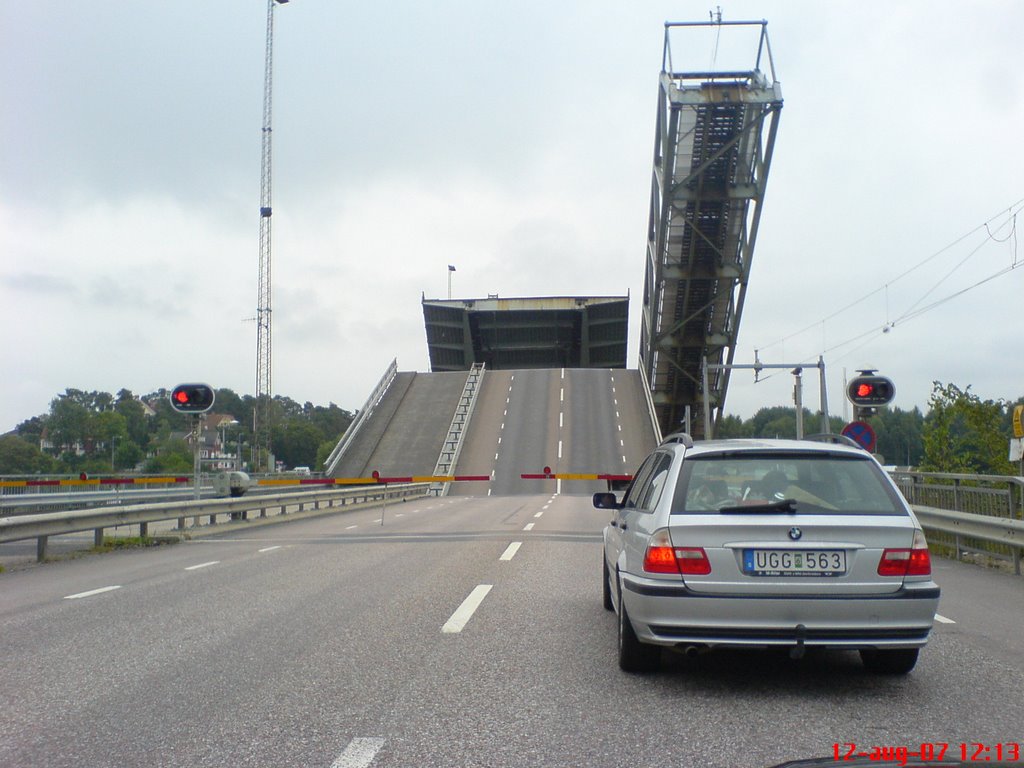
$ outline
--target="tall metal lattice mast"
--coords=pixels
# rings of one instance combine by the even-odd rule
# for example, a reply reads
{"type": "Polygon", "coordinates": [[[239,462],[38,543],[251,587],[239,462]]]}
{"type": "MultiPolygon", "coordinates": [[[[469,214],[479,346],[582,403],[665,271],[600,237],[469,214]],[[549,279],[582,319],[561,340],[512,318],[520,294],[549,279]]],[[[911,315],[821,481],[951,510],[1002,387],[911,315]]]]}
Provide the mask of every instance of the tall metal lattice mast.
{"type": "Polygon", "coordinates": [[[258,300],[256,317],[257,331],[256,376],[256,401],[253,419],[255,453],[253,463],[255,469],[263,468],[265,461],[271,465],[272,364],[272,292],[271,269],[272,239],[271,225],[272,207],[272,101],[273,79],[273,29],[275,4],[284,4],[289,0],[268,0],[262,126],[260,216],[259,239],[258,300]]]}

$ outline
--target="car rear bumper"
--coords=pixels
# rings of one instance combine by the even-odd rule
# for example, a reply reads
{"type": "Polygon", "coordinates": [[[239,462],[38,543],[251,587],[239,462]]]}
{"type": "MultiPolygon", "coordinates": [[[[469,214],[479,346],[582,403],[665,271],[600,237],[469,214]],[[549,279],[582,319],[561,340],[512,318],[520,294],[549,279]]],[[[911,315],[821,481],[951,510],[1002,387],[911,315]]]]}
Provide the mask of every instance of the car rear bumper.
{"type": "Polygon", "coordinates": [[[638,638],[644,642],[662,645],[741,646],[785,646],[800,645],[840,648],[910,648],[925,646],[932,628],[940,594],[939,588],[932,582],[909,585],[891,594],[863,596],[728,596],[697,593],[683,585],[622,575],[622,597],[638,638]]]}

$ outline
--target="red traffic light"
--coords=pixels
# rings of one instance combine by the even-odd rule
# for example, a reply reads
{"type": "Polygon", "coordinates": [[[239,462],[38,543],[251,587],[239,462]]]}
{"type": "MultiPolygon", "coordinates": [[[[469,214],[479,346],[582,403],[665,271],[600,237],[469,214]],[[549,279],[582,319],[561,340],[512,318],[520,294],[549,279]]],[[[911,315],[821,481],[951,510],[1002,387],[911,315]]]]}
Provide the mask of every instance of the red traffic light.
{"type": "Polygon", "coordinates": [[[181,413],[202,413],[208,411],[213,406],[215,395],[212,388],[204,384],[184,384],[175,387],[170,396],[170,401],[172,408],[181,413]]]}
{"type": "Polygon", "coordinates": [[[854,405],[870,407],[887,405],[895,398],[895,387],[892,381],[886,377],[876,376],[862,376],[852,380],[849,384],[847,390],[847,396],[854,405]]]}

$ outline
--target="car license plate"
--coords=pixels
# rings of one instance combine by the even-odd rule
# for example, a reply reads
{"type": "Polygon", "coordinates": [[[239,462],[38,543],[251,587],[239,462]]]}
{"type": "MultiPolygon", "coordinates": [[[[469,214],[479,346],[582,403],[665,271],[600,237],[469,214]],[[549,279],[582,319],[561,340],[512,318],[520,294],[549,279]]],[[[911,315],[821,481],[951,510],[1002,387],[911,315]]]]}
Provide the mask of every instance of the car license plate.
{"type": "Polygon", "coordinates": [[[749,575],[760,576],[838,576],[846,573],[846,552],[842,550],[807,550],[745,549],[743,553],[743,572],[749,575]]]}

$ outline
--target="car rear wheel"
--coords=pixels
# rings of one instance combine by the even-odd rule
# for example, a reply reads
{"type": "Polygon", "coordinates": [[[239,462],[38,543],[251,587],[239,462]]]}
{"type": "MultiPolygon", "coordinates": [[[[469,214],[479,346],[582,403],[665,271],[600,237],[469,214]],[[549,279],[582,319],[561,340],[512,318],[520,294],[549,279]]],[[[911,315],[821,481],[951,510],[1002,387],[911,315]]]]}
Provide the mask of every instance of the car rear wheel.
{"type": "Polygon", "coordinates": [[[613,611],[614,609],[610,585],[610,573],[608,568],[607,561],[602,554],[603,568],[603,587],[602,591],[604,608],[609,611],[613,611]]]}
{"type": "Polygon", "coordinates": [[[618,632],[618,647],[619,665],[622,670],[629,672],[652,672],[657,670],[660,662],[661,647],[657,646],[641,643],[637,637],[622,601],[620,592],[618,632]]]}
{"type": "Polygon", "coordinates": [[[915,667],[919,654],[919,648],[911,649],[863,649],[859,651],[863,664],[868,671],[880,674],[907,674],[915,667]]]}

